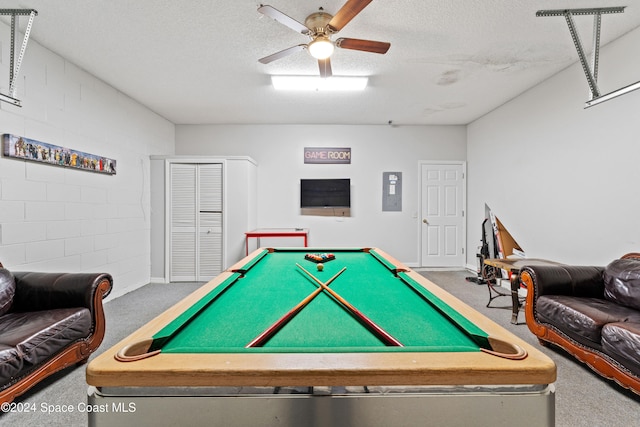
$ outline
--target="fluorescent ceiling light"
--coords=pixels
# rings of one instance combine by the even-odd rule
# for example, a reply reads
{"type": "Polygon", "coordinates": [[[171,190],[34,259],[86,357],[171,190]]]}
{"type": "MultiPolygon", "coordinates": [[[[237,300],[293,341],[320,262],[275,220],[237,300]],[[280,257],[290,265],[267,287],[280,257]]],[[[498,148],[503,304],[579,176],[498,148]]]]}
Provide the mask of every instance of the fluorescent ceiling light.
{"type": "Polygon", "coordinates": [[[334,76],[323,78],[316,76],[271,76],[273,86],[277,90],[319,91],[353,91],[364,90],[368,81],[368,77],[342,76],[334,76]]]}

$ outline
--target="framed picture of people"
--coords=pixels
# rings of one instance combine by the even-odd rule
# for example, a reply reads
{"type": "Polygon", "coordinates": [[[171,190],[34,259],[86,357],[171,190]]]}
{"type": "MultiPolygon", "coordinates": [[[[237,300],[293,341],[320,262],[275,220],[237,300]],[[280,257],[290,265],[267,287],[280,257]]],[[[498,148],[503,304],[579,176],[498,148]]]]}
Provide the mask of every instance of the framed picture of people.
{"type": "Polygon", "coordinates": [[[74,168],[92,172],[116,175],[116,160],[103,156],[92,154],[35,140],[20,136],[9,134],[3,134],[3,155],[7,157],[36,162],[43,163],[55,166],[74,168]]]}

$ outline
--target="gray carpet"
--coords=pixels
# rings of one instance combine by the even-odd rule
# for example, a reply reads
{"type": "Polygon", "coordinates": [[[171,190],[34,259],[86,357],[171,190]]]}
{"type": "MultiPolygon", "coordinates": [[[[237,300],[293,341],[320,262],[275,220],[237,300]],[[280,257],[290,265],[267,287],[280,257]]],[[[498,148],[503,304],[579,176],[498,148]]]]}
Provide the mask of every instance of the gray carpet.
{"type": "MultiPolygon", "coordinates": [[[[430,271],[422,274],[468,304],[520,337],[539,348],[556,362],[558,369],[558,379],[556,383],[556,423],[558,427],[640,426],[640,397],[600,377],[559,349],[540,347],[537,341],[524,324],[514,325],[510,324],[511,310],[489,308],[485,307],[488,297],[487,288],[464,280],[470,274],[465,271],[450,272],[430,271]]],[[[8,413],[0,415],[0,426],[32,427],[41,425],[54,426],[87,426],[87,415],[77,411],[78,404],[86,402],[87,387],[84,376],[85,366],[68,369],[49,378],[18,399],[16,409],[22,409],[21,413],[8,413]],[[63,412],[64,405],[72,407],[74,412],[63,412]]],[[[107,326],[105,339],[98,352],[107,349],[201,285],[193,283],[175,284],[150,284],[105,304],[107,326]]],[[[511,299],[504,297],[494,301],[495,305],[509,305],[511,299]]],[[[527,420],[519,420],[515,425],[528,426],[527,420]]],[[[521,313],[520,321],[525,322],[521,313]]]]}

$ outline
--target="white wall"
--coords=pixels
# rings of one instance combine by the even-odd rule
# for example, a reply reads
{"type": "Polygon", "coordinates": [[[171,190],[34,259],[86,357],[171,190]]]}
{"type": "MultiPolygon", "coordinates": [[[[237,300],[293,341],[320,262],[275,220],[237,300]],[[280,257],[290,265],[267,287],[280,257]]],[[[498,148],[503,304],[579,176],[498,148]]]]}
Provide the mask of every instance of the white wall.
{"type": "MultiPolygon", "coordinates": [[[[149,154],[172,154],[174,147],[174,125],[30,39],[20,72],[17,98],[22,101],[23,108],[0,102],[0,133],[10,133],[36,140],[114,159],[117,163],[117,175],[111,176],[0,157],[0,260],[7,268],[17,271],[103,271],[114,275],[114,288],[111,299],[149,282],[150,270],[149,154]]],[[[0,23],[0,92],[8,94],[9,74],[10,32],[8,26],[0,23]]]]}
{"type": "MultiPolygon", "coordinates": [[[[468,265],[475,265],[475,249],[480,243],[480,226],[484,216],[484,203],[488,204],[529,257],[545,258],[567,263],[604,265],[627,252],[640,251],[640,198],[636,187],[640,179],[638,163],[640,156],[640,90],[585,110],[583,106],[588,97],[588,87],[582,69],[576,64],[468,126],[468,265]]],[[[640,80],[640,56],[636,54],[640,45],[640,29],[637,29],[601,49],[599,85],[603,94],[640,80]]]]}
{"type": "Polygon", "coordinates": [[[414,266],[418,264],[419,232],[418,210],[419,160],[466,160],[466,131],[464,126],[416,126],[402,127],[380,126],[304,125],[177,125],[176,130],[176,154],[183,155],[250,156],[258,162],[258,180],[257,227],[310,227],[309,244],[313,246],[377,246],[404,262],[414,266]],[[299,182],[301,178],[330,178],[350,178],[352,186],[352,202],[351,217],[343,218],[300,215],[299,200],[299,182]],[[303,164],[303,147],[351,147],[353,161],[348,165],[331,165],[303,164]],[[382,212],[382,172],[403,172],[403,212],[382,212]]]}

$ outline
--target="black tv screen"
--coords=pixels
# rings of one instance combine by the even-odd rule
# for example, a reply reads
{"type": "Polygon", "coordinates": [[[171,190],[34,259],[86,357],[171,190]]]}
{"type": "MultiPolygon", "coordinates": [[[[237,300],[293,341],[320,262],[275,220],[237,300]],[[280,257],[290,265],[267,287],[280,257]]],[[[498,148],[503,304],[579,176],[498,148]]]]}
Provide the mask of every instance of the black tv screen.
{"type": "Polygon", "coordinates": [[[350,179],[301,179],[301,189],[300,194],[301,208],[322,208],[339,207],[341,208],[350,207],[350,179]]]}

